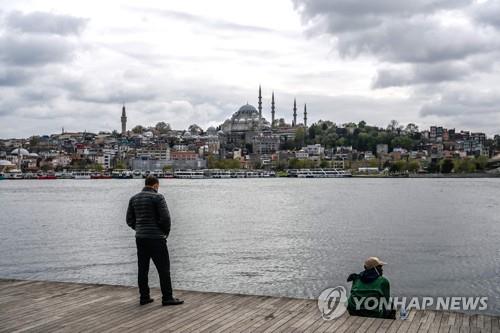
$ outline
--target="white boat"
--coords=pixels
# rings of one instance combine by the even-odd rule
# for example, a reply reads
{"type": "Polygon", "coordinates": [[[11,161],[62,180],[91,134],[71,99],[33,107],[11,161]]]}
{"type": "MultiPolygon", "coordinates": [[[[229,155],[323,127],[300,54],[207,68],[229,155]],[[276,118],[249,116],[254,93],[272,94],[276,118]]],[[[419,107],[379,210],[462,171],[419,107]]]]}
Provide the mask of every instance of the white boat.
{"type": "Polygon", "coordinates": [[[5,178],[8,179],[13,179],[17,180],[22,179],[24,178],[23,173],[18,169],[11,169],[13,170],[9,170],[5,175],[5,178]]]}
{"type": "Polygon", "coordinates": [[[245,178],[245,172],[243,171],[234,171],[236,172],[232,172],[231,175],[232,178],[245,178]]]}
{"type": "Polygon", "coordinates": [[[186,179],[201,179],[205,178],[203,171],[199,170],[178,170],[174,172],[174,174],[175,178],[186,179]]]}
{"type": "Polygon", "coordinates": [[[296,173],[298,178],[314,178],[313,173],[308,169],[301,169],[296,171],[298,172],[296,173]]]}
{"type": "Polygon", "coordinates": [[[73,178],[76,179],[91,179],[91,175],[92,173],[88,171],[74,171],[72,174],[73,178]]]}
{"type": "Polygon", "coordinates": [[[259,173],[257,172],[251,171],[247,171],[245,175],[246,178],[259,178],[259,173]]]}
{"type": "Polygon", "coordinates": [[[162,170],[155,170],[150,174],[153,176],[157,178],[163,178],[163,174],[162,170]]]}
{"type": "Polygon", "coordinates": [[[228,170],[211,170],[211,178],[221,179],[223,178],[228,179],[226,178],[231,178],[231,172],[228,170]]]}
{"type": "Polygon", "coordinates": [[[140,170],[133,170],[132,175],[134,179],[142,179],[143,177],[142,171],[140,170]]]}
{"type": "Polygon", "coordinates": [[[324,171],[327,177],[330,178],[336,178],[347,177],[351,177],[352,175],[351,173],[342,169],[324,169],[324,171]]]}

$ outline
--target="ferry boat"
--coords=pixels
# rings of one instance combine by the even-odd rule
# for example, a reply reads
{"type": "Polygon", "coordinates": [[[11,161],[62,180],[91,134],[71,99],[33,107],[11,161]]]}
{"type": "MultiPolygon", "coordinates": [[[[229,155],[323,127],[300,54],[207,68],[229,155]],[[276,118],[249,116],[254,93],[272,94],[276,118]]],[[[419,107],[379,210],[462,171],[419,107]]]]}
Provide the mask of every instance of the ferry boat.
{"type": "Polygon", "coordinates": [[[117,169],[112,171],[112,178],[115,179],[129,179],[133,178],[133,174],[132,172],[128,170],[117,169]]]}
{"type": "Polygon", "coordinates": [[[91,172],[87,171],[76,171],[72,173],[74,179],[91,179],[91,172]]]}
{"type": "Polygon", "coordinates": [[[347,171],[340,169],[301,169],[299,170],[289,170],[288,175],[290,177],[307,178],[334,178],[351,177],[352,175],[347,171]]]}
{"type": "Polygon", "coordinates": [[[259,178],[259,176],[258,172],[251,171],[247,171],[245,174],[245,178],[259,178]]]}
{"type": "Polygon", "coordinates": [[[231,178],[231,172],[228,170],[210,170],[211,178],[221,179],[223,178],[228,179],[226,178],[231,178]]]}
{"type": "Polygon", "coordinates": [[[23,175],[23,179],[38,179],[38,177],[42,174],[37,174],[29,172],[30,173],[24,173],[23,175]]]}
{"type": "Polygon", "coordinates": [[[37,179],[42,180],[50,180],[57,179],[56,175],[54,174],[56,173],[49,173],[45,174],[39,174],[37,178],[37,179]]]}
{"type": "Polygon", "coordinates": [[[163,171],[163,178],[167,178],[169,179],[174,178],[174,176],[173,172],[169,171],[165,171],[164,173],[163,171]]]}
{"type": "Polygon", "coordinates": [[[91,174],[91,179],[110,179],[112,178],[110,174],[104,173],[95,172],[91,174]]]}
{"type": "Polygon", "coordinates": [[[157,178],[163,178],[163,171],[161,170],[155,170],[150,174],[153,176],[157,178]]]}
{"type": "Polygon", "coordinates": [[[133,170],[132,174],[132,178],[135,179],[141,179],[143,178],[143,174],[141,170],[133,170]]]}
{"type": "Polygon", "coordinates": [[[74,179],[74,175],[70,172],[63,172],[59,174],[56,174],[56,177],[60,179],[74,179]]]}
{"type": "Polygon", "coordinates": [[[326,174],[328,178],[349,177],[352,177],[352,174],[349,172],[342,169],[324,169],[324,171],[326,174]]]}
{"type": "Polygon", "coordinates": [[[24,178],[23,173],[18,169],[12,169],[6,173],[6,179],[15,180],[19,180],[24,178]]]}
{"type": "Polygon", "coordinates": [[[234,178],[245,178],[245,172],[243,171],[234,171],[231,173],[231,177],[234,178]]]}
{"type": "Polygon", "coordinates": [[[175,178],[184,179],[201,179],[205,178],[203,171],[199,170],[178,170],[174,172],[174,174],[175,178]]]}

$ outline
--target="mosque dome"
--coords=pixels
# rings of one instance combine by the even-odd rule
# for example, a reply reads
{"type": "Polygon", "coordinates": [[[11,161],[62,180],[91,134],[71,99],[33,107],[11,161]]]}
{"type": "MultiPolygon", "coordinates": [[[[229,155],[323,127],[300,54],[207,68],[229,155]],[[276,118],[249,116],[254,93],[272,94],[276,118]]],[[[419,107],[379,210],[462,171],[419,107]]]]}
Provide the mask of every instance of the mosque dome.
{"type": "Polygon", "coordinates": [[[24,156],[29,155],[29,151],[23,148],[16,148],[11,151],[11,155],[22,155],[24,156]]]}
{"type": "Polygon", "coordinates": [[[226,133],[233,132],[239,132],[254,131],[259,129],[268,128],[268,122],[264,118],[260,119],[258,110],[254,106],[247,103],[239,108],[232,116],[230,119],[226,120],[222,126],[222,130],[226,133]]]}
{"type": "Polygon", "coordinates": [[[206,130],[208,131],[206,131],[208,135],[216,135],[217,133],[217,131],[215,127],[211,126],[206,130]]]}

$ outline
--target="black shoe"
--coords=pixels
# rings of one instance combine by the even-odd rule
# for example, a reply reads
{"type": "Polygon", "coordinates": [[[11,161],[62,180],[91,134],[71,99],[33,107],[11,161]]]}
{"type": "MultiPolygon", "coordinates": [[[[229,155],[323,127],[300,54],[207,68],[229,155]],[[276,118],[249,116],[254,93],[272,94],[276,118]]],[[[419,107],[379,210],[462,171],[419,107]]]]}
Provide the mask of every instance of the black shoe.
{"type": "Polygon", "coordinates": [[[148,299],[140,299],[140,305],[145,305],[153,302],[155,300],[151,298],[146,298],[148,299]]]}
{"type": "Polygon", "coordinates": [[[175,298],[174,298],[167,300],[163,300],[162,303],[163,306],[180,305],[184,303],[184,302],[185,301],[181,300],[175,298]]]}

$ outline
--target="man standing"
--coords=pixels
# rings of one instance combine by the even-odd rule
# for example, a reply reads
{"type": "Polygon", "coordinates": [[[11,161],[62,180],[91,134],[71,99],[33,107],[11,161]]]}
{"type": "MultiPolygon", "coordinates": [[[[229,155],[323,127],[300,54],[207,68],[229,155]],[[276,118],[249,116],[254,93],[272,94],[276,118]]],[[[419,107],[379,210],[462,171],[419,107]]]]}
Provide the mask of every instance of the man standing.
{"type": "Polygon", "coordinates": [[[169,256],[166,241],[170,231],[171,225],[171,220],[167,205],[164,196],[158,193],[159,183],[158,179],[153,176],[148,176],[145,181],[145,186],[140,193],[135,195],[130,199],[127,211],[126,220],[128,226],[135,230],[136,234],[136,239],[138,262],[138,281],[140,296],[140,306],[153,302],[148,285],[148,276],[150,260],[151,258],[158,271],[162,294],[162,305],[166,306],[171,305],[178,305],[184,302],[173,297],[170,273],[170,267],[169,256]]]}

